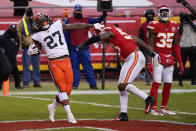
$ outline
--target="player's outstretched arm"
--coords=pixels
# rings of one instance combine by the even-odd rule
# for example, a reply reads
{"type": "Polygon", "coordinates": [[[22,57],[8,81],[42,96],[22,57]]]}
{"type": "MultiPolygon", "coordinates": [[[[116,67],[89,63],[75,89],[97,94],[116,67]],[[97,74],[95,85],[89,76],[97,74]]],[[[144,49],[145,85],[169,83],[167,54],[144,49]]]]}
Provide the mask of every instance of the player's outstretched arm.
{"type": "Polygon", "coordinates": [[[79,23],[76,23],[72,24],[62,24],[63,26],[63,30],[71,30],[82,29],[94,27],[94,25],[92,24],[79,23]]]}
{"type": "Polygon", "coordinates": [[[148,56],[149,54],[150,57],[154,57],[155,55],[154,51],[153,50],[152,46],[145,44],[145,42],[143,40],[139,39],[136,37],[132,36],[133,40],[137,43],[137,45],[143,49],[144,49],[148,56]]]}
{"type": "Polygon", "coordinates": [[[113,33],[109,31],[105,31],[105,32],[98,35],[93,36],[86,41],[82,44],[77,46],[77,50],[80,51],[85,47],[91,44],[98,42],[102,40],[106,40],[112,37],[113,37],[113,33]]]}

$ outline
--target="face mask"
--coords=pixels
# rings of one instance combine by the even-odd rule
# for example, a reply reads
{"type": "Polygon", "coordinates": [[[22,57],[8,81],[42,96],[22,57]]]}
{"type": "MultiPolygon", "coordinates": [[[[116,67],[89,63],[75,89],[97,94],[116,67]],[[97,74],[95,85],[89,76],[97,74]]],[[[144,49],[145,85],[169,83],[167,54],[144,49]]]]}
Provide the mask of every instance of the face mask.
{"type": "Polygon", "coordinates": [[[78,19],[82,18],[83,17],[81,13],[73,13],[73,16],[78,19]]]}
{"type": "Polygon", "coordinates": [[[147,16],[146,19],[147,19],[147,23],[154,20],[153,16],[147,16]]]}
{"type": "Polygon", "coordinates": [[[16,36],[17,32],[18,31],[13,30],[9,30],[10,37],[14,37],[13,38],[16,36]]]}

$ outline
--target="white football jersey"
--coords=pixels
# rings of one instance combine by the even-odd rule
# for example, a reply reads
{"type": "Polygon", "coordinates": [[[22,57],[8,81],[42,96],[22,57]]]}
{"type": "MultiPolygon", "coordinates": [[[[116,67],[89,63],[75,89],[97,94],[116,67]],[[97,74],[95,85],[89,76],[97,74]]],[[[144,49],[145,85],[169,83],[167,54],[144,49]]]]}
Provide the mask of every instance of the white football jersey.
{"type": "Polygon", "coordinates": [[[61,56],[68,55],[70,55],[69,54],[66,41],[65,40],[63,30],[62,24],[60,20],[58,20],[51,25],[49,29],[45,31],[41,31],[34,34],[33,33],[32,39],[39,42],[41,45],[43,50],[45,51],[48,58],[57,58],[61,56]]]}

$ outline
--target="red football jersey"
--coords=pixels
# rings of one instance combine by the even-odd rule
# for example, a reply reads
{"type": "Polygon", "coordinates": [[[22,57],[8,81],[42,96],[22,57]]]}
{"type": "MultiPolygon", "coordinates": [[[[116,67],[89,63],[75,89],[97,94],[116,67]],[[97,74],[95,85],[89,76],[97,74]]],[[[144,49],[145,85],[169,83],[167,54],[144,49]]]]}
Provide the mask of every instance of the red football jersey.
{"type": "Polygon", "coordinates": [[[159,54],[171,54],[172,52],[172,44],[174,37],[174,36],[178,31],[178,26],[177,22],[173,21],[169,21],[169,23],[170,24],[166,25],[159,21],[152,21],[148,24],[148,28],[154,30],[155,35],[153,47],[155,51],[159,54]]]}
{"type": "Polygon", "coordinates": [[[114,35],[114,37],[107,40],[107,41],[105,42],[110,43],[114,45],[119,47],[120,49],[121,55],[124,59],[125,58],[130,54],[138,47],[134,41],[131,36],[124,32],[119,28],[112,26],[108,25],[104,27],[101,32],[107,31],[111,31],[114,35]]]}

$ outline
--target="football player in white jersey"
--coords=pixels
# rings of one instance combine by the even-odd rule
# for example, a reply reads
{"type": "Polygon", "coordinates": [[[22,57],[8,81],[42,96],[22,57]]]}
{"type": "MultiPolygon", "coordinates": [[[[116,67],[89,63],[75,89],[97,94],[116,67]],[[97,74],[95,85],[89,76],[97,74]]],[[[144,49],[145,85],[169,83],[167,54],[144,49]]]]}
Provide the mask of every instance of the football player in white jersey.
{"type": "Polygon", "coordinates": [[[67,114],[68,122],[71,123],[77,123],[71,111],[69,104],[69,99],[68,95],[70,95],[72,89],[73,77],[72,67],[70,62],[68,49],[65,40],[63,33],[63,30],[67,30],[82,29],[86,28],[95,27],[91,24],[76,23],[74,24],[65,24],[60,22],[62,21],[59,20],[53,23],[52,22],[49,18],[49,17],[45,15],[39,14],[39,15],[35,17],[36,27],[37,32],[32,36],[34,43],[29,47],[28,51],[28,55],[35,55],[39,53],[40,53],[41,47],[45,51],[47,56],[49,60],[49,70],[53,80],[59,92],[56,96],[56,98],[53,103],[48,105],[49,117],[50,121],[53,122],[55,121],[54,117],[57,107],[61,104],[64,108],[64,109],[67,114]]]}

